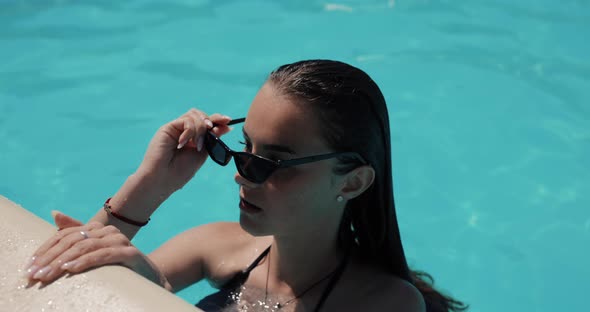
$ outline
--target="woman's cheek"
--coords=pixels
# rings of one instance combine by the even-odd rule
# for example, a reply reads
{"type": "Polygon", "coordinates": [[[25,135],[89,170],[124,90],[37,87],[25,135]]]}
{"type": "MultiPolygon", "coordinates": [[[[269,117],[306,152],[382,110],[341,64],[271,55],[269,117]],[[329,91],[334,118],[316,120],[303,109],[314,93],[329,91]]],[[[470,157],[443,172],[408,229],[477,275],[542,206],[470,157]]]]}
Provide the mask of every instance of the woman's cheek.
{"type": "Polygon", "coordinates": [[[298,169],[294,167],[284,168],[275,171],[271,177],[273,185],[277,186],[277,188],[282,187],[287,187],[292,185],[297,184],[300,177],[301,176],[298,169]]]}

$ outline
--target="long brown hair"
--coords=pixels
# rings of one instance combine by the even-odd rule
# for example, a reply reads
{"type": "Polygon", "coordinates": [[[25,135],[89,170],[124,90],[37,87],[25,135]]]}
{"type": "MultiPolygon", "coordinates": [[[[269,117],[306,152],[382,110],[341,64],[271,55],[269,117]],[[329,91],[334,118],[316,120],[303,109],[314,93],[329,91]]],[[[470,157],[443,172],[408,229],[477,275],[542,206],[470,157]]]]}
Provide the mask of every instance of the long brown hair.
{"type": "MultiPolygon", "coordinates": [[[[374,168],[376,176],[373,185],[361,195],[349,201],[341,221],[339,238],[341,247],[346,248],[356,244],[365,260],[413,284],[423,295],[428,311],[463,311],[468,308],[465,304],[441,293],[433,287],[434,280],[425,272],[409,270],[402,244],[395,209],[393,191],[389,119],[385,100],[378,86],[366,73],[355,67],[341,62],[325,60],[307,60],[281,66],[270,74],[268,81],[281,93],[310,109],[318,116],[323,137],[328,145],[336,151],[356,151],[374,168]]],[[[342,158],[336,172],[342,174],[360,165],[359,160],[342,158]]]]}

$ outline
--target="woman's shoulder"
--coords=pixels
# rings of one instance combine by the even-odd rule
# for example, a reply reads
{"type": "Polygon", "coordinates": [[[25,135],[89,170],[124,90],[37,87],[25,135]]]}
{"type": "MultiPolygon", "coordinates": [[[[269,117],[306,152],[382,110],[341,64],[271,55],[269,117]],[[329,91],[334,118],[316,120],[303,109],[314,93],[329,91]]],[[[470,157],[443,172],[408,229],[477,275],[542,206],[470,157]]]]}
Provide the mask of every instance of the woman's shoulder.
{"type": "Polygon", "coordinates": [[[247,234],[241,227],[238,222],[215,222],[201,225],[192,228],[187,232],[191,235],[202,237],[204,235],[211,236],[209,239],[216,239],[223,240],[227,236],[231,236],[247,234]]]}
{"type": "Polygon", "coordinates": [[[183,233],[184,239],[193,242],[193,246],[198,246],[201,250],[205,251],[208,256],[214,260],[219,257],[225,258],[256,242],[256,238],[242,229],[239,223],[235,222],[215,222],[194,227],[183,233]]]}
{"type": "Polygon", "coordinates": [[[256,237],[243,230],[239,223],[235,222],[217,222],[198,226],[187,231],[187,238],[202,246],[204,255],[202,264],[207,278],[214,284],[222,284],[237,272],[242,270],[248,266],[251,262],[270,245],[272,237],[256,237]]]}
{"type": "Polygon", "coordinates": [[[411,283],[403,279],[374,266],[368,264],[364,262],[355,262],[352,266],[348,281],[349,287],[345,287],[351,292],[349,298],[354,298],[353,294],[356,294],[357,302],[362,302],[364,311],[383,311],[385,307],[395,307],[395,311],[412,312],[421,312],[426,311],[424,300],[419,290],[411,283]],[[358,301],[358,296],[364,297],[358,301]]]}
{"type": "Polygon", "coordinates": [[[385,305],[396,307],[396,311],[405,312],[421,312],[426,311],[426,307],[423,296],[417,288],[411,283],[396,276],[388,275],[381,280],[382,290],[378,296],[378,301],[385,305]]]}
{"type": "Polygon", "coordinates": [[[264,244],[272,242],[272,236],[254,236],[244,230],[238,222],[215,222],[197,226],[188,230],[186,234],[194,239],[201,240],[206,240],[209,244],[226,249],[233,249],[242,247],[246,248],[251,244],[264,244]]]}

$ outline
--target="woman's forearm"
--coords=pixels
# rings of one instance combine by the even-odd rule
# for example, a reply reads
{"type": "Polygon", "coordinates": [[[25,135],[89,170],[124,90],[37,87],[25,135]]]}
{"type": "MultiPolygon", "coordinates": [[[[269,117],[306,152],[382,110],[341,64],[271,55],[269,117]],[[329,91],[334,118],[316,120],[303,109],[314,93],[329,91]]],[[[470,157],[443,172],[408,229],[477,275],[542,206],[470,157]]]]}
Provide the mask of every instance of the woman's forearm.
{"type": "MultiPolygon", "coordinates": [[[[140,222],[144,222],[148,220],[152,214],[160,205],[164,201],[172,194],[173,190],[167,189],[165,186],[159,185],[157,176],[146,173],[137,172],[128,177],[123,185],[111,199],[109,203],[113,212],[126,218],[140,222]]],[[[127,223],[108,214],[102,207],[90,221],[96,221],[106,225],[114,225],[131,240],[141,227],[127,223]]]]}

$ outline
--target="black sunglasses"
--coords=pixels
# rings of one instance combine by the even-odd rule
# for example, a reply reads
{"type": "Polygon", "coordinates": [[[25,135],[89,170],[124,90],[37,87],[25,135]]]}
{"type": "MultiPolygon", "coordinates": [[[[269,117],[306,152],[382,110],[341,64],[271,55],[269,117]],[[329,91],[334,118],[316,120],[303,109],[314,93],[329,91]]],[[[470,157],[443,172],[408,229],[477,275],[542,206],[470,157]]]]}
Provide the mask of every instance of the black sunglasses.
{"type": "MultiPolygon", "coordinates": [[[[272,160],[261,156],[246,152],[237,152],[232,150],[219,138],[210,131],[208,131],[205,137],[204,143],[210,157],[217,163],[223,166],[227,165],[233,156],[238,171],[241,176],[250,181],[257,184],[262,183],[272,175],[277,169],[290,167],[299,165],[328,159],[342,156],[356,158],[364,164],[367,164],[361,155],[355,152],[337,152],[294,159],[284,160],[272,160]]],[[[231,125],[244,122],[246,118],[238,118],[231,121],[226,125],[231,125]]]]}

